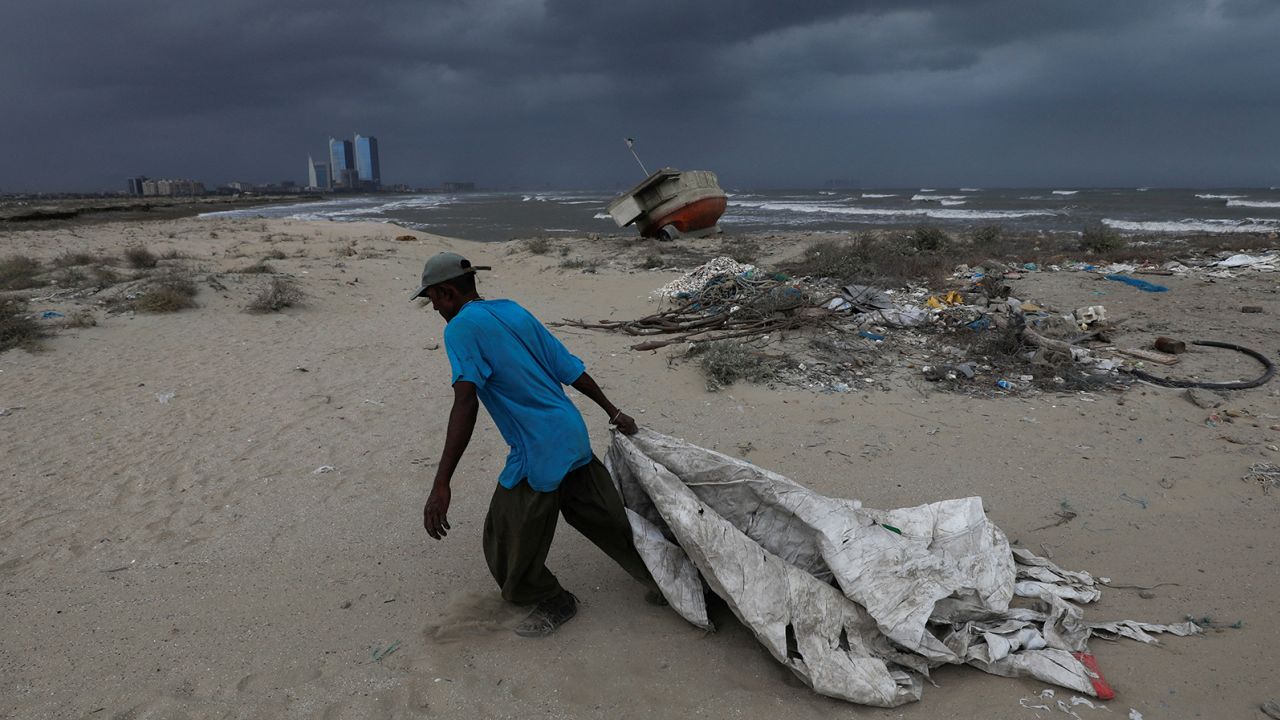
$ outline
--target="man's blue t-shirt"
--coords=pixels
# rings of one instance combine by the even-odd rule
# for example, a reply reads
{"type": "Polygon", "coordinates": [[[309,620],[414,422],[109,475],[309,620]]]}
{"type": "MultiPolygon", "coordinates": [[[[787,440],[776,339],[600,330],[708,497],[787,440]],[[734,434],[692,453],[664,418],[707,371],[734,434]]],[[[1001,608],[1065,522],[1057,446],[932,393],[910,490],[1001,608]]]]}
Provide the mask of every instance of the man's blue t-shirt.
{"type": "Polygon", "coordinates": [[[572,354],[529,312],[511,300],[471,300],[446,325],[444,339],[452,370],[452,384],[463,380],[475,384],[479,396],[510,448],[506,465],[498,480],[503,487],[512,488],[525,479],[534,490],[547,493],[556,489],[567,473],[590,462],[592,456],[587,429],[580,413],[564,393],[563,385],[572,385],[585,371],[584,363],[572,354]]]}

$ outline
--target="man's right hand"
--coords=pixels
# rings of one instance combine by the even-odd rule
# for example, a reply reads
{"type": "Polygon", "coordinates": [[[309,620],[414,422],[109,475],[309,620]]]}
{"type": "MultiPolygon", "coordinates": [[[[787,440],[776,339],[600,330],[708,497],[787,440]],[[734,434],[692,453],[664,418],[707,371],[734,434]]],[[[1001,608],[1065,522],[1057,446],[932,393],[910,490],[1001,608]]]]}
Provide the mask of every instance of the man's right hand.
{"type": "Polygon", "coordinates": [[[612,420],[612,424],[621,432],[625,435],[634,435],[638,430],[637,422],[630,416],[620,411],[617,416],[612,420]]]}
{"type": "Polygon", "coordinates": [[[451,498],[450,488],[446,484],[436,483],[432,488],[424,508],[424,527],[431,538],[439,540],[446,536],[450,526],[447,519],[447,513],[451,498]]]}

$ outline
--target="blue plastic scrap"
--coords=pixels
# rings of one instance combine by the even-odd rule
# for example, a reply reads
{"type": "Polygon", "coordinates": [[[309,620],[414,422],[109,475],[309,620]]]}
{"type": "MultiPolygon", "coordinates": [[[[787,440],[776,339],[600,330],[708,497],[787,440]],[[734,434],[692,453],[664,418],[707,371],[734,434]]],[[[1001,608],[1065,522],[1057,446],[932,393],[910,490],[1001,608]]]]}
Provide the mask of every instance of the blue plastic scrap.
{"type": "Polygon", "coordinates": [[[1151,283],[1147,281],[1125,275],[1114,274],[1104,276],[1108,280],[1122,282],[1145,292],[1167,292],[1168,288],[1164,286],[1151,283]]]}
{"type": "Polygon", "coordinates": [[[879,334],[863,330],[865,331],[859,331],[858,335],[863,338],[875,341],[881,341],[885,339],[885,336],[879,334]]]}
{"type": "Polygon", "coordinates": [[[61,318],[65,317],[63,313],[55,311],[50,310],[44,311],[41,315],[42,319],[52,319],[61,318]]]}

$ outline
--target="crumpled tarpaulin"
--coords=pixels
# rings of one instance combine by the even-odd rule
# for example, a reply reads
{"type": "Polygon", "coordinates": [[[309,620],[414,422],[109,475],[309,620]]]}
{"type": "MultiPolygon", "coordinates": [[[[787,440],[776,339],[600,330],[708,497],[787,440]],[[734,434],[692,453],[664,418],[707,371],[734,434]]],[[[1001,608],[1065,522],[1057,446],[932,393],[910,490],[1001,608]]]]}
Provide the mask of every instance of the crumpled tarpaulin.
{"type": "Polygon", "coordinates": [[[1096,601],[1101,591],[1089,573],[1069,571],[1024,550],[1011,548],[1004,533],[986,518],[981,498],[973,497],[892,510],[870,510],[857,501],[822,496],[766,469],[645,429],[631,437],[615,433],[606,461],[627,507],[637,547],[672,608],[694,625],[711,630],[705,603],[706,588],[721,597],[771,654],[819,693],[863,704],[891,707],[918,700],[931,669],[944,664],[968,664],[1001,676],[1028,676],[1096,697],[1089,670],[1072,654],[1085,651],[1090,636],[1155,641],[1151,633],[1195,634],[1195,624],[1155,625],[1133,622],[1087,624],[1077,603],[1096,601]],[[1028,599],[1017,607],[1009,605],[1016,595],[1028,599]]]}

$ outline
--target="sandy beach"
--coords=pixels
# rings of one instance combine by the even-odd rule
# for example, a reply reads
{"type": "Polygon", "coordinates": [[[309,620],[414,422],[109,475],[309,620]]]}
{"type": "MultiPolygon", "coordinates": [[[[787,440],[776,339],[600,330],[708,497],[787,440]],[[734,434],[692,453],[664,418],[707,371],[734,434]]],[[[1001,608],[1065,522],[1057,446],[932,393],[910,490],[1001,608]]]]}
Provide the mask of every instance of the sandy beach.
{"type": "MultiPolygon", "coordinates": [[[[426,257],[448,248],[495,269],[480,278],[482,295],[516,299],[545,321],[638,317],[654,311],[650,293],[698,263],[643,270],[644,249],[628,240],[557,239],[555,252],[534,255],[522,242],[476,243],[378,224],[185,218],[10,230],[0,232],[0,257],[20,253],[46,262],[67,251],[116,254],[139,243],[197,278],[196,308],[175,313],[107,313],[97,302],[107,297],[26,290],[34,312],[90,310],[97,325],[59,330],[36,350],[0,353],[0,612],[0,716],[19,718],[170,718],[739,717],[1049,718],[1018,704],[1046,686],[960,667],[941,667],[919,703],[885,711],[819,697],[776,663],[723,607],[710,635],[643,601],[643,588],[563,523],[549,565],[583,603],[579,616],[548,640],[522,640],[509,631],[522,613],[502,603],[480,553],[481,524],[507,448],[485,412],[454,482],[451,534],[441,543],[426,537],[421,512],[439,454],[452,395],[439,315],[408,301],[426,257]],[[243,312],[269,275],[232,273],[267,256],[273,269],[296,280],[306,302],[273,314],[243,312]],[[561,267],[564,257],[601,260],[592,273],[561,267]]],[[[1259,716],[1258,704],[1280,695],[1273,669],[1280,626],[1268,609],[1280,586],[1272,546],[1280,525],[1280,493],[1242,480],[1252,463],[1280,463],[1280,381],[1224,395],[1218,408],[1200,408],[1177,390],[1137,384],[1128,389],[977,395],[941,391],[903,357],[887,357],[852,393],[744,382],[710,393],[695,363],[674,360],[679,348],[637,353],[624,335],[561,326],[555,330],[618,404],[645,426],[750,460],[824,493],[887,509],[977,494],[1008,537],[1062,565],[1110,578],[1115,586],[1085,612],[1089,619],[1135,619],[1158,623],[1212,619],[1203,637],[1168,638],[1162,646],[1094,641],[1092,648],[1118,695],[1107,712],[1078,708],[1081,717],[1214,718],[1259,716]]],[[[1156,335],[1230,341],[1280,358],[1280,274],[1158,277],[1169,293],[1145,293],[1086,272],[1031,272],[1009,282],[1020,299],[1067,309],[1100,303],[1124,322],[1116,343],[1145,348],[1156,335]]],[[[1200,350],[1164,373],[1241,377],[1257,374],[1252,360],[1200,350]]],[[[598,456],[609,444],[607,418],[585,398],[571,393],[587,420],[598,456]]],[[[807,238],[762,239],[764,263],[798,253],[807,238]]]]}

